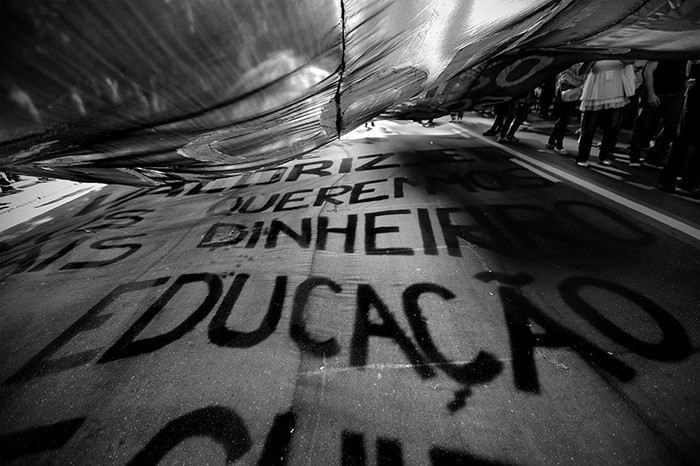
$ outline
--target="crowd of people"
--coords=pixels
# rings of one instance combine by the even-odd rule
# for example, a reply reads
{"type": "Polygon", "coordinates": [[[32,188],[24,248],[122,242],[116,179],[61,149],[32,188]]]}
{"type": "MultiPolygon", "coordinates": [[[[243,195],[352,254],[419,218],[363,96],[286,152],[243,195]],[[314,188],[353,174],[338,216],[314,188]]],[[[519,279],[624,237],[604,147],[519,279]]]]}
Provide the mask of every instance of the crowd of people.
{"type": "MultiPolygon", "coordinates": [[[[22,189],[15,187],[14,184],[24,180],[19,175],[10,171],[6,171],[4,168],[0,170],[0,181],[1,195],[7,195],[16,194],[22,192],[22,189]]],[[[42,177],[38,177],[36,182],[41,183],[53,180],[50,178],[42,177]]]]}
{"type": "Polygon", "coordinates": [[[493,106],[494,122],[484,135],[497,137],[498,142],[509,143],[518,142],[515,133],[525,121],[533,105],[539,104],[539,117],[556,120],[545,147],[563,156],[569,155],[564,146],[564,139],[575,116],[578,123],[578,149],[574,162],[581,167],[588,167],[593,147],[598,146],[598,163],[607,166],[615,164],[619,132],[625,119],[630,121],[632,131],[629,146],[629,164],[631,168],[646,167],[661,170],[656,187],[664,191],[700,199],[700,120],[698,114],[700,110],[700,60],[663,60],[657,61],[602,60],[575,64],[544,83],[538,88],[539,98],[532,92],[521,98],[493,106]],[[594,141],[599,128],[602,132],[602,139],[597,145],[594,141]]]}

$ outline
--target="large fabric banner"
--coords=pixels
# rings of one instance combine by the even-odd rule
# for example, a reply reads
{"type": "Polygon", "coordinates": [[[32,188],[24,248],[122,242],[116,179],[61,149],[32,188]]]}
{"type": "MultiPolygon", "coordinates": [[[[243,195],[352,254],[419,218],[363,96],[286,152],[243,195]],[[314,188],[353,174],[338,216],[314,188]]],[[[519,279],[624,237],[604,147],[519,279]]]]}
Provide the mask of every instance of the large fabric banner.
{"type": "Polygon", "coordinates": [[[146,184],[215,178],[268,167],[303,155],[334,140],[379,114],[398,119],[423,119],[517,97],[555,73],[578,61],[611,57],[650,59],[674,57],[700,57],[700,7],[697,0],[545,0],[393,1],[353,0],[253,1],[195,0],[114,1],[107,2],[3,1],[1,19],[0,166],[35,175],[111,183],[146,184]]]}

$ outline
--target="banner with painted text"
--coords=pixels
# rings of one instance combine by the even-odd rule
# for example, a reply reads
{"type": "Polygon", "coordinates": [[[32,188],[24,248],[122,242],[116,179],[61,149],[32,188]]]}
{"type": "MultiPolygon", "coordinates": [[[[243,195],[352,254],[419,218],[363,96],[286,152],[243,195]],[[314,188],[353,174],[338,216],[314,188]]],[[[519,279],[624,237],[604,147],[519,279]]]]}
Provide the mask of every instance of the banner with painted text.
{"type": "Polygon", "coordinates": [[[516,97],[539,85],[544,79],[579,61],[610,57],[644,59],[700,56],[700,9],[697,0],[595,0],[539,1],[499,0],[440,1],[303,0],[295,2],[196,0],[34,2],[2,1],[0,71],[0,167],[39,176],[120,184],[147,185],[219,178],[276,165],[319,148],[380,114],[396,119],[421,120],[516,97]]]}

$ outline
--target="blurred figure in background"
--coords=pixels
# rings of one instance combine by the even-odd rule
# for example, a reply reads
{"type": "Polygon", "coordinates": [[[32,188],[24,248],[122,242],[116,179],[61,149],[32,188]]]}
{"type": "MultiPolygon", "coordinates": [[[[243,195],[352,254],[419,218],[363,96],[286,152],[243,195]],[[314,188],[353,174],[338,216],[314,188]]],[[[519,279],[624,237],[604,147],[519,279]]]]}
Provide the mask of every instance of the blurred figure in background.
{"type": "Polygon", "coordinates": [[[642,148],[646,145],[651,135],[655,133],[658,122],[662,121],[663,125],[655,140],[653,148],[649,149],[648,153],[644,160],[644,165],[656,168],[663,168],[669,146],[677,131],[683,104],[686,76],[687,60],[665,60],[661,61],[648,61],[643,72],[644,80],[641,101],[641,111],[635,121],[630,146],[630,167],[636,167],[640,166],[642,148]]]}
{"type": "Polygon", "coordinates": [[[671,147],[667,162],[660,175],[657,187],[662,190],[692,197],[700,200],[700,139],[698,135],[700,128],[700,60],[689,61],[687,68],[687,81],[684,102],[679,127],[671,147]],[[693,151],[688,150],[693,142],[695,147],[693,151]],[[676,187],[676,180],[680,175],[680,179],[676,187]]]}
{"type": "Polygon", "coordinates": [[[613,161],[612,154],[617,140],[623,108],[629,103],[629,97],[635,93],[633,61],[607,60],[600,60],[583,68],[591,67],[582,90],[581,105],[582,116],[578,152],[576,164],[583,167],[587,166],[596,129],[599,125],[603,125],[603,136],[598,158],[603,165],[611,165],[613,161]]]}
{"type": "Polygon", "coordinates": [[[580,104],[580,99],[585,76],[579,74],[582,64],[578,63],[559,74],[556,85],[556,102],[555,107],[558,112],[558,118],[548,140],[546,147],[561,155],[567,155],[567,151],[563,147],[563,140],[575,108],[580,104]]]}
{"type": "Polygon", "coordinates": [[[487,131],[482,134],[485,136],[495,136],[500,134],[501,130],[504,125],[506,120],[515,112],[515,100],[510,100],[498,104],[493,107],[494,119],[492,126],[487,131]]]}
{"type": "Polygon", "coordinates": [[[22,191],[13,187],[11,182],[8,176],[5,172],[0,172],[0,187],[3,194],[12,194],[21,192],[22,191]]]}
{"type": "Polygon", "coordinates": [[[515,143],[519,142],[519,139],[515,137],[515,133],[526,119],[529,113],[531,108],[534,104],[536,98],[534,90],[529,92],[523,97],[516,99],[509,113],[500,129],[500,135],[497,140],[499,143],[515,143]]]}

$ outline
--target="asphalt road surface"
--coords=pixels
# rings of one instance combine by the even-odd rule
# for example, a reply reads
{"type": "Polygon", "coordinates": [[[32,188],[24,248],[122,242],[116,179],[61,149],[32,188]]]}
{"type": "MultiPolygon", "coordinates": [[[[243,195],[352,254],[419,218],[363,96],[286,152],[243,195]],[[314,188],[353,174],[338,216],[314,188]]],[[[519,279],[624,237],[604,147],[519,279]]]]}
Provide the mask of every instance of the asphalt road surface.
{"type": "Polygon", "coordinates": [[[505,147],[481,136],[489,121],[473,117],[456,124],[443,119],[428,129],[415,123],[380,121],[302,159],[249,176],[157,189],[111,186],[92,191],[51,211],[49,220],[18,224],[3,233],[0,278],[1,464],[345,464],[526,464],[690,464],[700,459],[700,211],[698,202],[651,189],[657,172],[625,165],[577,167],[571,159],[543,150],[543,134],[520,132],[521,143],[505,147]]]}

